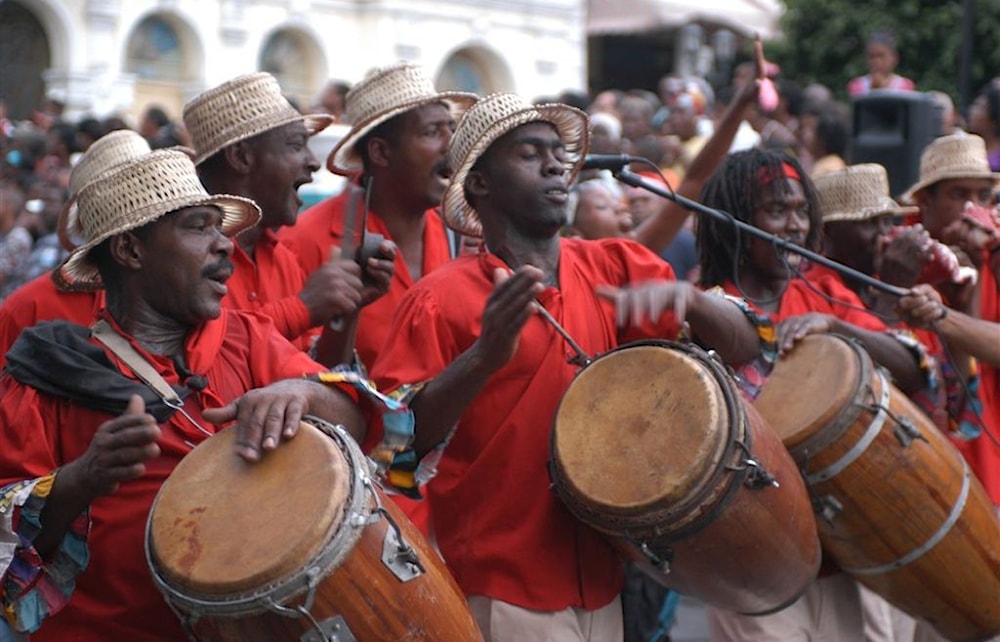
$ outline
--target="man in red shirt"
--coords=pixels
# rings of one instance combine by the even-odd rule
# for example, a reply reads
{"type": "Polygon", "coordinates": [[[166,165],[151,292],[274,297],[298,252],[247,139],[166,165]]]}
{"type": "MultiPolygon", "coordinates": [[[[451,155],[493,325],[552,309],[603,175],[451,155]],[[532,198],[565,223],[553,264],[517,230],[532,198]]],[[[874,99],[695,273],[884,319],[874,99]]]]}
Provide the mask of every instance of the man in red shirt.
{"type": "MultiPolygon", "coordinates": [[[[361,363],[370,368],[387,342],[393,315],[406,292],[417,280],[448,262],[454,256],[445,227],[436,211],[448,180],[447,153],[457,117],[477,99],[473,94],[457,92],[437,92],[421,66],[407,61],[371,69],[346,95],[346,113],[352,128],[331,152],[326,161],[329,171],[346,176],[365,188],[364,208],[368,210],[365,233],[381,235],[396,246],[394,271],[386,294],[363,308],[356,320],[355,351],[361,363]]],[[[350,188],[304,211],[294,226],[283,229],[278,238],[293,251],[307,274],[323,264],[333,248],[342,245],[349,214],[350,188]]],[[[419,528],[430,535],[429,503],[394,494],[394,498],[419,528]]],[[[367,453],[381,442],[382,430],[374,425],[362,449],[367,453]]],[[[354,232],[360,236],[360,214],[355,211],[354,232]]]]}
{"type": "MultiPolygon", "coordinates": [[[[976,135],[960,134],[938,138],[922,151],[919,180],[902,197],[919,205],[922,224],[932,237],[951,247],[967,265],[971,265],[978,270],[978,285],[934,284],[944,297],[947,305],[970,316],[993,322],[1000,322],[1000,232],[995,220],[991,221],[985,208],[994,207],[996,190],[1000,184],[1000,174],[990,171],[983,139],[976,135]],[[986,220],[976,220],[968,208],[984,208],[986,220]]],[[[983,429],[987,434],[959,445],[995,504],[1000,505],[1000,429],[1000,370],[986,362],[979,362],[983,429]]],[[[964,354],[960,345],[948,342],[955,352],[964,354]]]]}
{"type": "Polygon", "coordinates": [[[235,268],[225,306],[259,312],[269,316],[283,335],[305,351],[316,334],[309,329],[326,324],[335,317],[354,314],[359,307],[387,289],[393,268],[394,250],[387,242],[380,250],[380,257],[372,257],[366,273],[377,287],[363,286],[360,265],[350,260],[340,260],[327,249],[322,261],[304,271],[293,252],[277,242],[276,229],[294,224],[302,203],[296,189],[310,181],[319,166],[308,145],[308,139],[332,123],[332,117],[324,114],[302,115],[285,100],[277,80],[269,73],[259,72],[234,78],[197,96],[185,106],[183,117],[195,147],[199,175],[209,193],[230,193],[253,199],[263,211],[260,224],[239,235],[233,256],[235,268]]]}
{"type": "MultiPolygon", "coordinates": [[[[857,340],[878,363],[890,371],[896,384],[906,393],[923,388],[927,377],[920,369],[918,356],[889,332],[885,323],[865,310],[864,304],[833,270],[800,270],[800,256],[783,253],[768,241],[743,235],[727,222],[705,217],[699,220],[697,239],[699,248],[702,286],[723,286],[727,292],[744,297],[757,310],[770,316],[777,324],[777,344],[781,353],[793,350],[796,342],[813,333],[836,333],[857,340]]],[[[818,250],[822,222],[819,202],[814,186],[795,159],[784,153],[754,149],[729,155],[702,191],[702,202],[772,234],[814,251],[818,250]]],[[[858,583],[845,574],[828,567],[795,603],[771,615],[748,616],[712,608],[708,611],[713,640],[776,642],[802,637],[805,631],[811,640],[864,640],[864,626],[858,583]]]]}
{"type": "MultiPolygon", "coordinates": [[[[381,235],[396,245],[395,269],[386,295],[361,310],[355,344],[360,361],[369,368],[387,340],[392,317],[403,295],[418,279],[449,261],[452,255],[444,225],[433,208],[439,207],[447,179],[446,156],[456,121],[462,111],[475,101],[475,95],[456,92],[438,93],[421,67],[412,63],[399,63],[373,69],[347,93],[346,110],[351,129],[326,158],[329,171],[353,178],[368,190],[366,200],[370,205],[365,232],[381,235]]],[[[328,260],[332,248],[342,245],[351,190],[305,210],[294,226],[282,230],[278,238],[292,249],[306,273],[311,273],[328,260]]],[[[360,214],[354,228],[359,235],[360,214]]]]}
{"type": "MultiPolygon", "coordinates": [[[[889,197],[889,185],[885,168],[876,164],[861,164],[825,174],[814,180],[823,211],[825,255],[866,275],[878,275],[881,280],[906,288],[913,286],[928,255],[936,251],[934,242],[921,226],[894,228],[892,219],[911,215],[919,211],[917,207],[899,205],[889,197]]],[[[936,334],[928,329],[910,327],[901,321],[895,311],[900,298],[868,287],[865,282],[842,275],[828,268],[816,265],[807,270],[806,275],[834,275],[859,296],[868,309],[872,310],[906,337],[919,341],[928,353],[921,366],[928,368],[930,385],[910,395],[946,434],[960,441],[979,432],[980,420],[975,415],[980,402],[977,393],[966,399],[966,387],[971,393],[977,385],[974,379],[969,381],[970,360],[962,355],[949,354],[936,334]]],[[[965,272],[952,273],[952,278],[964,278],[965,272]]]]}
{"type": "Polygon", "coordinates": [[[564,340],[533,306],[543,306],[588,354],[600,354],[634,338],[674,338],[685,320],[695,335],[731,362],[747,362],[759,356],[759,337],[737,304],[676,281],[670,266],[641,245],[625,240],[586,241],[559,237],[567,218],[568,187],[579,169],[587,147],[587,119],[584,113],[564,105],[530,106],[515,95],[501,94],[482,99],[467,112],[456,132],[449,159],[454,172],[443,199],[447,224],[463,235],[484,236],[485,247],[476,255],[463,256],[419,280],[405,296],[372,374],[388,390],[422,383],[411,404],[416,417],[416,454],[423,457],[446,442],[434,481],[428,487],[440,549],[469,601],[486,640],[615,642],[622,639],[622,559],[601,535],[574,519],[551,490],[547,469],[549,432],[559,401],[577,370],[567,362],[564,340]]]}
{"type": "Polygon", "coordinates": [[[185,637],[178,620],[152,583],[144,553],[144,523],[157,490],[183,456],[229,421],[236,420],[237,454],[252,462],[294,435],[304,412],[343,424],[359,440],[365,429],[351,389],[329,386],[305,377],[324,370],[281,336],[266,317],[224,309],[221,304],[232,269],[233,236],[258,222],[260,212],[251,200],[227,195],[210,196],[201,185],[190,158],[181,151],[159,150],[125,163],[84,187],[77,195],[78,218],[86,241],[72,253],[61,269],[65,282],[106,289],[106,303],[93,330],[58,320],[26,330],[8,354],[8,366],[0,381],[0,588],[3,615],[14,630],[31,633],[31,640],[171,642],[185,637]],[[181,396],[180,408],[162,398],[134,372],[144,364],[181,396]],[[95,336],[114,336],[133,351],[104,347],[95,336]]]}

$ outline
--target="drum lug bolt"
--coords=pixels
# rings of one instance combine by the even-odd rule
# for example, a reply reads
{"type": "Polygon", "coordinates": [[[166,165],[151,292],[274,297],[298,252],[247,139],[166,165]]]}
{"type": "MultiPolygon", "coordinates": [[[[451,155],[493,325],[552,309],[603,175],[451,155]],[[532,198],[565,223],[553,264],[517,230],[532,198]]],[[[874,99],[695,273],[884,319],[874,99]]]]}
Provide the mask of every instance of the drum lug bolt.
{"type": "Polygon", "coordinates": [[[669,549],[662,556],[653,551],[649,546],[647,542],[643,541],[639,545],[640,550],[654,568],[662,574],[667,575],[671,572],[670,564],[673,558],[673,551],[669,549]]]}
{"type": "Polygon", "coordinates": [[[760,465],[755,459],[744,459],[744,465],[748,472],[744,484],[749,488],[754,490],[769,487],[780,487],[779,483],[776,478],[760,465]]]}
{"type": "Polygon", "coordinates": [[[894,435],[904,448],[908,447],[914,439],[924,439],[919,430],[910,418],[906,417],[896,418],[896,426],[894,429],[894,435]]]}
{"type": "Polygon", "coordinates": [[[356,638],[344,620],[342,616],[336,616],[319,622],[317,627],[312,630],[307,632],[300,637],[300,642],[356,642],[356,638]]]}
{"type": "Polygon", "coordinates": [[[416,551],[405,539],[399,527],[389,513],[383,509],[379,509],[388,523],[385,535],[381,559],[383,563],[398,580],[405,583],[422,575],[426,571],[416,551]]]}
{"type": "Polygon", "coordinates": [[[832,495],[827,495],[820,498],[814,498],[813,503],[814,509],[819,515],[823,519],[832,526],[834,520],[843,510],[843,504],[832,495]]]}

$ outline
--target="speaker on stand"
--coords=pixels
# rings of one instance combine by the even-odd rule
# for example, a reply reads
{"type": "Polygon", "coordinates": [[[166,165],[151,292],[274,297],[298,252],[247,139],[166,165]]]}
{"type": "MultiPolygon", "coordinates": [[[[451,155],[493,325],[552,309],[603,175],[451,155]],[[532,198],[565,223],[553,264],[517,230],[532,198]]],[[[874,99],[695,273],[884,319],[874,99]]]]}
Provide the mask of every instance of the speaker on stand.
{"type": "Polygon", "coordinates": [[[918,181],[920,156],[923,149],[940,134],[942,118],[941,110],[930,95],[924,93],[889,90],[875,90],[852,101],[852,136],[850,152],[850,164],[877,163],[885,167],[889,177],[891,194],[896,198],[918,181]]]}

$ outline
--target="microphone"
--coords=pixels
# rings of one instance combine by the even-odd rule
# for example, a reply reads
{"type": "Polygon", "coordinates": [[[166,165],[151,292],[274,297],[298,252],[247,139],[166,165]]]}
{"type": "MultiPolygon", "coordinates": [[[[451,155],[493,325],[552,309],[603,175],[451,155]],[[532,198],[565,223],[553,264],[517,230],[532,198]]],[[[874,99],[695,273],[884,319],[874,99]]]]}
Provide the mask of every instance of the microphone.
{"type": "Polygon", "coordinates": [[[632,162],[644,160],[643,159],[623,154],[589,154],[585,156],[581,169],[583,170],[592,169],[606,169],[615,172],[619,171],[632,162]]]}

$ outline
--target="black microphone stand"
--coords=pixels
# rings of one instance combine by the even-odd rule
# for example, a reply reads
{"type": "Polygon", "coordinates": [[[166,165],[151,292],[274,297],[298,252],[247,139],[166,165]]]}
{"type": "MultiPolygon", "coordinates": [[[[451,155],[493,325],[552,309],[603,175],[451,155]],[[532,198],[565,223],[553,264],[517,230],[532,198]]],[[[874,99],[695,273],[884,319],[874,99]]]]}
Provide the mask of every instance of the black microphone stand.
{"type": "Polygon", "coordinates": [[[813,262],[833,269],[844,275],[862,282],[873,288],[894,296],[901,297],[907,294],[909,290],[888,284],[856,270],[741,221],[729,214],[709,207],[674,193],[658,184],[650,182],[629,170],[627,166],[612,172],[616,179],[631,186],[641,188],[677,203],[687,209],[733,225],[738,230],[767,241],[779,248],[802,256],[813,262]]]}

